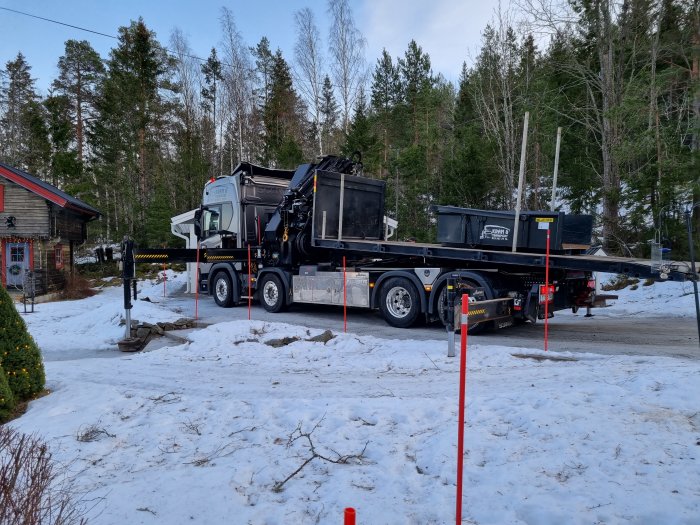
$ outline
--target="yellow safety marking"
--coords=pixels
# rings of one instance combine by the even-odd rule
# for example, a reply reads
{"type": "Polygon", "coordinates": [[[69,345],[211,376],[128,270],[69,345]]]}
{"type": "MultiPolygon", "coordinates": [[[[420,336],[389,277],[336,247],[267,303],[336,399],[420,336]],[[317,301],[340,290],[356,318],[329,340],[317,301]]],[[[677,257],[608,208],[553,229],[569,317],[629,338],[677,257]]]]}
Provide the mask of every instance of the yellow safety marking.
{"type": "Polygon", "coordinates": [[[554,218],[552,217],[548,217],[544,218],[535,218],[536,222],[547,223],[552,223],[554,222],[554,218]]]}
{"type": "Polygon", "coordinates": [[[314,178],[313,192],[316,193],[317,189],[317,173],[316,175],[315,173],[314,178]]]}
{"type": "Polygon", "coordinates": [[[147,259],[164,258],[168,258],[168,254],[138,254],[134,255],[135,260],[136,259],[147,259]]]}
{"type": "Polygon", "coordinates": [[[486,313],[486,309],[478,309],[474,310],[470,310],[469,312],[469,315],[479,315],[484,314],[486,313]]]}
{"type": "Polygon", "coordinates": [[[233,260],[237,259],[233,256],[215,255],[207,255],[206,258],[208,260],[233,260]]]}

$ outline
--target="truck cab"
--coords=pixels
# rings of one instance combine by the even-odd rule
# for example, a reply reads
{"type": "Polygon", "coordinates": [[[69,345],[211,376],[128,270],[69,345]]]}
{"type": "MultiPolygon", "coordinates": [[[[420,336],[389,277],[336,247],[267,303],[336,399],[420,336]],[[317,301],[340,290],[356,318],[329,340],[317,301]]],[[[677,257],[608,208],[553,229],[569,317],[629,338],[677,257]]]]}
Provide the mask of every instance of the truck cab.
{"type": "MultiPolygon", "coordinates": [[[[244,248],[249,245],[259,245],[267,225],[288,186],[295,171],[265,168],[246,162],[238,164],[231,175],[218,177],[207,182],[203,191],[201,212],[198,222],[201,226],[201,247],[205,249],[214,248],[244,248]]],[[[220,262],[200,264],[199,289],[210,292],[220,306],[229,306],[240,299],[239,273],[243,271],[241,263],[220,262]]]]}
{"type": "Polygon", "coordinates": [[[210,248],[244,248],[248,243],[259,244],[266,224],[280,202],[294,172],[289,170],[279,170],[264,168],[248,163],[242,163],[237,166],[232,175],[219,177],[207,182],[203,191],[202,204],[203,213],[201,217],[203,245],[210,248]]]}

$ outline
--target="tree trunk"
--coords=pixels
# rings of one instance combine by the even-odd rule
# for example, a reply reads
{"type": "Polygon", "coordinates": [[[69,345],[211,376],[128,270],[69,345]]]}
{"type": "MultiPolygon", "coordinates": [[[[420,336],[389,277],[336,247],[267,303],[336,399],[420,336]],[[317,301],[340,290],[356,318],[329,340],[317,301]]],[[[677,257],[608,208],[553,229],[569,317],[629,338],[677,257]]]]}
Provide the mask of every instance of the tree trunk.
{"type": "Polygon", "coordinates": [[[602,108],[601,120],[602,124],[601,140],[603,196],[603,247],[609,250],[613,249],[613,242],[618,238],[619,216],[620,181],[617,163],[614,158],[613,150],[617,139],[617,127],[611,116],[611,111],[617,104],[616,80],[615,76],[612,27],[609,0],[601,0],[598,6],[598,51],[600,66],[600,73],[602,108]]]}

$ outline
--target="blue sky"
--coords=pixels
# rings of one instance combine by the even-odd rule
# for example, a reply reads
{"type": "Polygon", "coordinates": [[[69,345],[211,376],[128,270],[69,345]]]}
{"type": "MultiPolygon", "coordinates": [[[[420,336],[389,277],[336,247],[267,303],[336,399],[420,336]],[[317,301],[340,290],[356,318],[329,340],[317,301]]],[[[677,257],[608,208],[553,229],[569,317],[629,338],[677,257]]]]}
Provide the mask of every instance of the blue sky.
{"type": "MultiPolygon", "coordinates": [[[[246,44],[253,46],[264,36],[268,37],[274,50],[280,48],[288,62],[293,63],[293,48],[296,37],[293,19],[294,12],[307,6],[314,12],[325,50],[329,23],[326,11],[327,0],[230,0],[170,1],[152,0],[0,0],[0,6],[18,10],[116,36],[118,28],[141,16],[163,44],[167,44],[172,30],[178,27],[187,36],[194,55],[206,57],[213,46],[218,47],[221,34],[218,19],[221,6],[227,6],[233,13],[239,30],[246,44]]],[[[385,47],[393,57],[403,56],[410,40],[414,39],[430,55],[434,72],[440,72],[451,81],[457,81],[463,60],[469,64],[478,51],[482,31],[493,15],[497,5],[495,0],[472,1],[467,0],[350,0],[357,26],[367,40],[366,60],[371,68],[385,47]]],[[[65,41],[69,39],[88,40],[105,59],[116,40],[9,12],[0,10],[0,26],[3,30],[0,42],[0,63],[2,67],[20,51],[26,56],[40,92],[44,94],[55,76],[58,58],[63,54],[65,41]]]]}

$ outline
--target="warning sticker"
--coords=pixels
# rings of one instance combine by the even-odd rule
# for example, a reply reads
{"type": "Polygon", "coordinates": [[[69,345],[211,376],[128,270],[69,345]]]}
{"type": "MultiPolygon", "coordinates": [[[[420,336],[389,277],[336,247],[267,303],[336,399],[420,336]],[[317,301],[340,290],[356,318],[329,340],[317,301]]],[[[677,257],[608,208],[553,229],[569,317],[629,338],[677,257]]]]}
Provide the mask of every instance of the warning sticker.
{"type": "Polygon", "coordinates": [[[554,218],[552,217],[539,217],[535,218],[535,221],[539,223],[550,223],[554,222],[554,218]]]}

